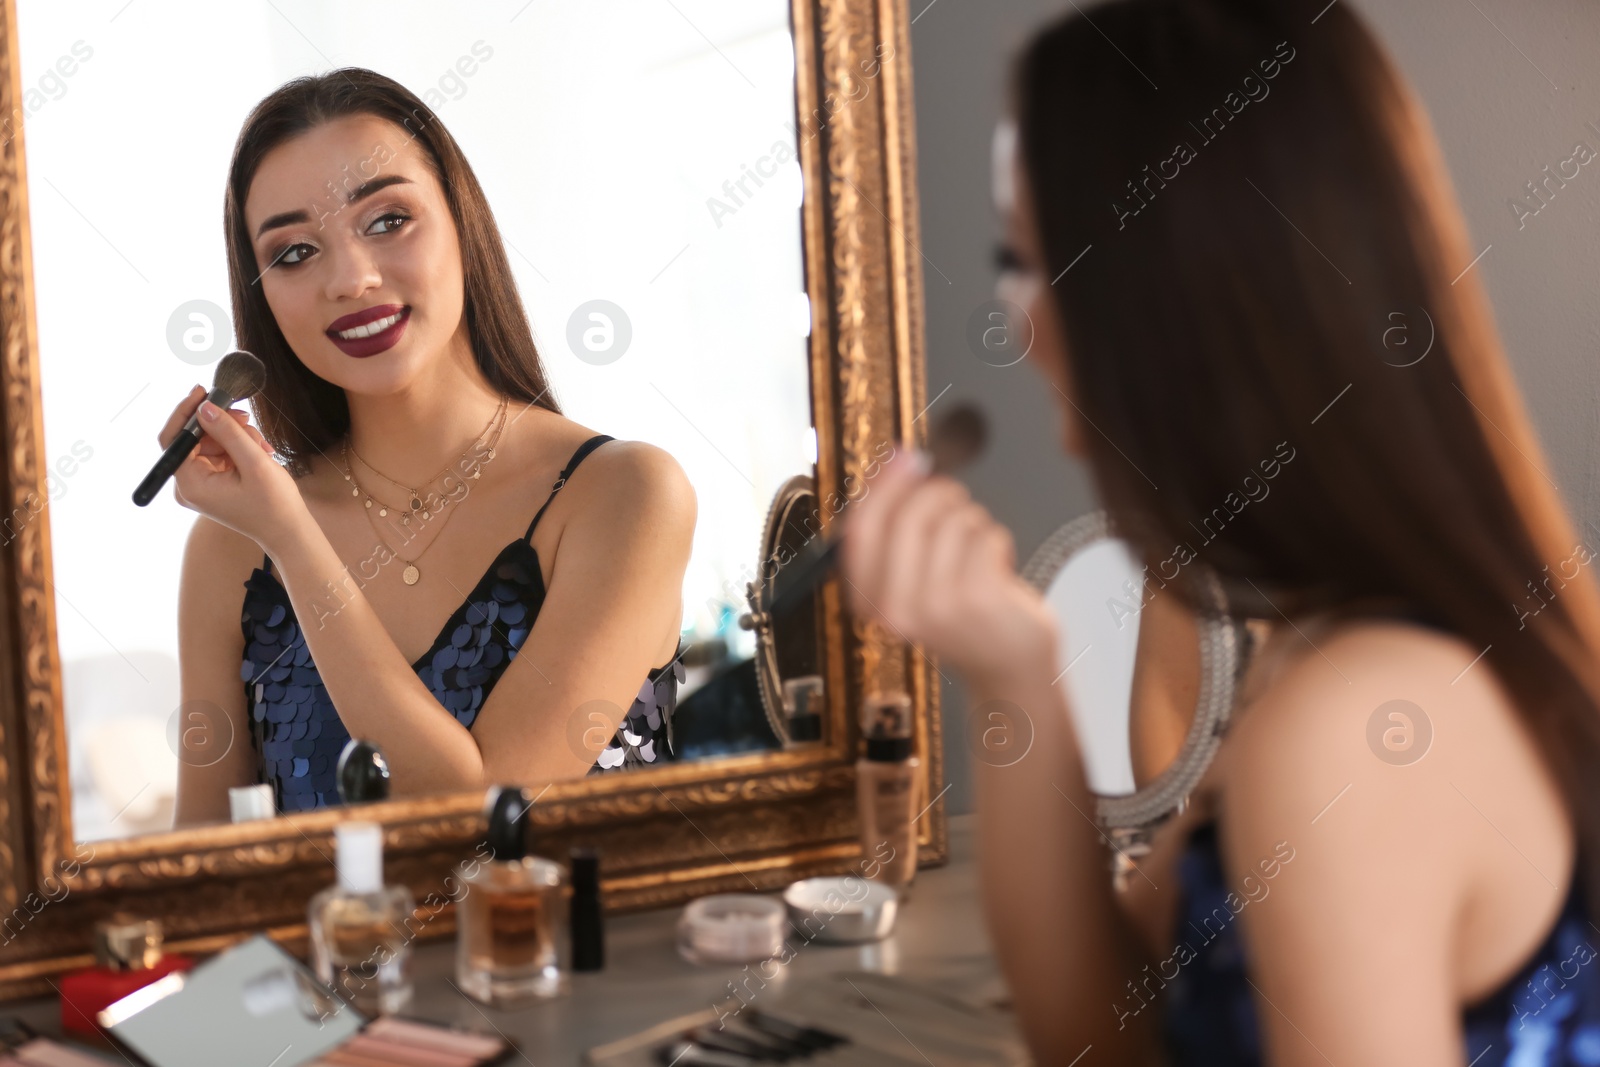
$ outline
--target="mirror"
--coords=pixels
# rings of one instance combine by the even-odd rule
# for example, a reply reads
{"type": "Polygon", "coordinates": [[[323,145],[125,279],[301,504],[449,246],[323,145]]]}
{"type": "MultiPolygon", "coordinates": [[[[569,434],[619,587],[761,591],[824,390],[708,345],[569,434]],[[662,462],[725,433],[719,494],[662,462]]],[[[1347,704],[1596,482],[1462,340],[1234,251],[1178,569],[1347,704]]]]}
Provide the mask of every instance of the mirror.
{"type": "MultiPolygon", "coordinates": [[[[148,509],[134,509],[128,496],[160,452],[155,435],[178,400],[234,346],[220,207],[233,143],[251,106],[291,78],[344,66],[368,67],[411,88],[455,137],[486,192],[555,395],[568,418],[620,439],[647,441],[671,453],[693,484],[699,515],[682,596],[683,676],[678,686],[673,758],[715,760],[776,746],[755,682],[756,635],[738,627],[771,500],[789,478],[813,473],[817,447],[811,402],[810,307],[801,240],[801,142],[815,131],[797,122],[796,57],[789,4],[780,0],[627,0],[597,5],[294,2],[199,3],[68,5],[22,0],[17,5],[44,434],[41,462],[49,466],[51,558],[74,838],[89,841],[159,832],[171,827],[181,732],[192,727],[180,700],[176,617],[179,567],[194,514],[165,490],[148,509]],[[182,64],[150,63],[155,55],[184,55],[182,64]]],[[[336,755],[305,746],[285,758],[327,761],[336,755]]]]}
{"type": "Polygon", "coordinates": [[[1023,569],[1024,579],[1041,591],[1058,622],[1058,682],[1064,686],[1090,789],[1096,794],[1099,821],[1122,860],[1139,855],[1154,827],[1179,810],[1206,770],[1226,727],[1249,648],[1250,634],[1243,621],[1231,617],[1220,582],[1196,560],[1185,564],[1206,608],[1199,615],[1183,605],[1167,581],[1148,572],[1125,541],[1117,536],[1106,513],[1098,510],[1063,525],[1038,548],[1023,569]]]}
{"type": "MultiPolygon", "coordinates": [[[[599,8],[526,4],[163,4],[0,2],[10,78],[0,79],[0,109],[13,118],[0,154],[0,224],[11,237],[0,270],[9,532],[0,549],[13,623],[0,647],[17,698],[0,704],[0,901],[50,901],[0,953],[0,996],[50,993],[49,976],[81,965],[109,900],[132,900],[163,925],[172,951],[207,953],[257,931],[302,948],[308,899],[328,884],[335,826],[355,814],[384,826],[386,876],[407,885],[431,918],[449,909],[450,876],[485,831],[480,789],[407,796],[393,750],[390,799],[170,829],[158,786],[171,766],[177,563],[194,516],[164,492],[145,510],[129,501],[159,452],[155,430],[236,339],[219,232],[226,163],[247,111],[294,75],[367,67],[408,87],[462,147],[503,240],[507,291],[517,291],[562,408],[589,430],[660,447],[686,472],[699,506],[681,595],[682,629],[663,611],[663,649],[681,636],[674,734],[682,759],[548,783],[530,813],[548,856],[579,845],[602,851],[608,910],[666,907],[709,892],[779,888],[798,878],[847,873],[861,856],[855,807],[856,711],[870,694],[903,690],[912,704],[920,788],[935,799],[916,820],[921,865],[948,857],[937,669],[889,631],[850,619],[832,582],[819,589],[813,625],[781,622],[773,632],[773,677],[755,632],[738,625],[771,540],[774,498],[798,477],[837,512],[895,449],[921,443],[926,386],[907,10],[862,0],[620,2],[599,8]],[[812,665],[824,680],[817,741],[781,744],[766,707],[812,665]],[[98,716],[129,719],[120,734],[98,716]]],[[[532,506],[546,498],[561,457],[525,475],[532,506]]],[[[434,626],[419,610],[410,643],[420,650],[434,626]]],[[[447,936],[451,923],[425,922],[419,939],[447,936]]],[[[380,617],[399,644],[401,611],[380,617]]],[[[491,552],[501,532],[480,525],[491,552]]]]}
{"type": "Polygon", "coordinates": [[[817,590],[808,591],[791,607],[774,613],[770,608],[775,579],[782,567],[797,556],[811,541],[822,536],[821,510],[812,478],[803,475],[790,479],[775,495],[761,539],[760,570],[746,592],[752,610],[741,617],[740,625],[756,634],[761,698],[770,730],[779,743],[790,747],[824,742],[827,719],[823,711],[825,692],[822,670],[817,590]]]}

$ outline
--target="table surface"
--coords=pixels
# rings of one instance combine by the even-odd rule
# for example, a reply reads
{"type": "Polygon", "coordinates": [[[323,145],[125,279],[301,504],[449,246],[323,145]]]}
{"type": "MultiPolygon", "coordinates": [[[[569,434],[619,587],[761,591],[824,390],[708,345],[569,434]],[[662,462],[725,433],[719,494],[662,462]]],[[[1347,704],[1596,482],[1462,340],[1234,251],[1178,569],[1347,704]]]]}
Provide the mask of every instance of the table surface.
{"type": "MultiPolygon", "coordinates": [[[[676,1016],[712,1008],[732,995],[732,982],[742,979],[775,1007],[781,1004],[784,985],[794,978],[857,970],[896,975],[935,985],[966,1000],[991,1003],[1003,997],[1004,989],[982,919],[973,857],[975,818],[966,814],[949,819],[950,860],[945,866],[920,870],[891,936],[879,942],[851,947],[799,941],[794,958],[763,986],[757,973],[739,966],[701,967],[685,961],[676,950],[677,907],[610,917],[606,922],[606,968],[601,972],[572,975],[572,992],[568,996],[503,1010],[485,1006],[462,995],[455,985],[454,938],[416,946],[414,957],[415,999],[406,1014],[483,1032],[497,1031],[517,1044],[528,1064],[577,1064],[586,1049],[632,1034],[676,1016]]],[[[58,1000],[52,997],[0,1003],[0,1014],[18,1016],[41,1033],[60,1035],[58,1000]]]]}

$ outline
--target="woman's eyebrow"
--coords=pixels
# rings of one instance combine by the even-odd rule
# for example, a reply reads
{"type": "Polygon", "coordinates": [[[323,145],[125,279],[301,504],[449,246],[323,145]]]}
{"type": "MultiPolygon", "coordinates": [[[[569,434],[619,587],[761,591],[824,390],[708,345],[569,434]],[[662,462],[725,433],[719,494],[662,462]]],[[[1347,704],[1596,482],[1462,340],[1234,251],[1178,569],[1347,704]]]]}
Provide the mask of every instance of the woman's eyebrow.
{"type": "MultiPolygon", "coordinates": [[[[352,204],[388,186],[400,183],[411,183],[411,179],[399,174],[392,174],[386,176],[372,179],[359,185],[347,199],[347,203],[352,204]]],[[[304,210],[295,210],[271,216],[264,221],[258,229],[254,238],[258,239],[269,230],[308,221],[311,216],[304,210]]]]}

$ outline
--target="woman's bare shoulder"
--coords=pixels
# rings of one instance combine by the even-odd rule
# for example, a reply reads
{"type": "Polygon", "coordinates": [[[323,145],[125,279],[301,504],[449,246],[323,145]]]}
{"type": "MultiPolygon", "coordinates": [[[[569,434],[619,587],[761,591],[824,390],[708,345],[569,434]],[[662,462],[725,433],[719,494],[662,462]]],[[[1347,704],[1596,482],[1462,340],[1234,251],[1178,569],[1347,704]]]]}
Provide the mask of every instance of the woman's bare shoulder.
{"type": "MultiPolygon", "coordinates": [[[[574,478],[575,497],[580,497],[584,503],[571,509],[574,515],[624,514],[646,508],[675,515],[693,515],[696,508],[696,495],[682,466],[672,454],[656,445],[640,440],[614,439],[593,451],[582,463],[583,478],[574,478]]],[[[579,436],[580,443],[594,434],[585,432],[579,436]]]]}

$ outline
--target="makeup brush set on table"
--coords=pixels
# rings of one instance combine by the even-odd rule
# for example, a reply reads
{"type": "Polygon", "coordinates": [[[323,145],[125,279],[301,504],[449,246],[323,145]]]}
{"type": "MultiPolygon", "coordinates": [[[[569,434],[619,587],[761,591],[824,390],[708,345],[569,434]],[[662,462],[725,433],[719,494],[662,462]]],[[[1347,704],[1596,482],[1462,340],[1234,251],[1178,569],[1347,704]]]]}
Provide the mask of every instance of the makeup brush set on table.
{"type": "Polygon", "coordinates": [[[1010,1016],[992,1007],[948,994],[935,986],[875,972],[840,972],[794,980],[779,993],[768,994],[760,988],[703,1011],[674,1018],[627,1038],[589,1049],[582,1062],[593,1067],[743,1067],[753,1064],[792,1063],[830,1067],[899,1067],[937,1062],[943,1067],[1028,1067],[1032,1062],[1010,1016]]]}

